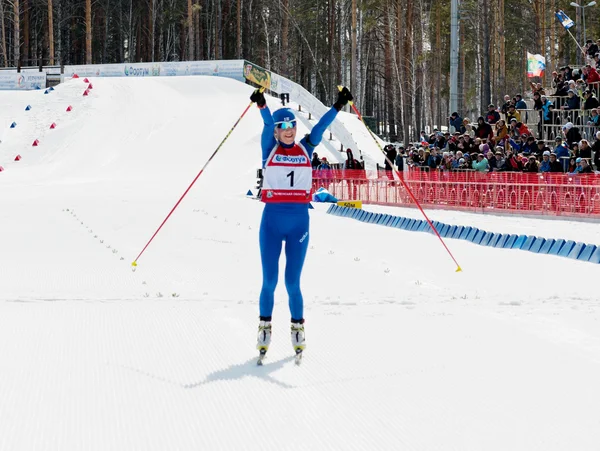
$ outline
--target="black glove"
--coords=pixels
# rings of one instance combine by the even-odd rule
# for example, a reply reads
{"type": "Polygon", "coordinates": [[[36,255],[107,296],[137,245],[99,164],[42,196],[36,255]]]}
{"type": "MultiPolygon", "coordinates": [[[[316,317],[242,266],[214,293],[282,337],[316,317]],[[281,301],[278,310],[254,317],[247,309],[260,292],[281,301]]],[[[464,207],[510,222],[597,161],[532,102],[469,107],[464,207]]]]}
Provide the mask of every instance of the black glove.
{"type": "Polygon", "coordinates": [[[251,101],[256,103],[259,108],[263,108],[266,104],[266,100],[262,92],[261,91],[262,88],[257,88],[250,97],[251,101]]]}
{"type": "Polygon", "coordinates": [[[345,87],[343,87],[338,93],[338,97],[336,101],[333,106],[335,107],[337,111],[340,111],[348,102],[353,100],[353,97],[349,90],[345,87]]]}

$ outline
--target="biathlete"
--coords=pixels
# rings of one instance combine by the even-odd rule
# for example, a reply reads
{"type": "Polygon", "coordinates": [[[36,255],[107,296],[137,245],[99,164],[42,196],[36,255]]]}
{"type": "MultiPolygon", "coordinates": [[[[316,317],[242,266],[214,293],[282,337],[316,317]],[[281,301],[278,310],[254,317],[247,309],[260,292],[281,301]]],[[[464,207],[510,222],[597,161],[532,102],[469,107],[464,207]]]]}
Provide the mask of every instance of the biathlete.
{"type": "Polygon", "coordinates": [[[296,355],[300,356],[305,347],[303,300],[300,285],[300,279],[309,241],[309,222],[308,205],[311,200],[312,190],[312,171],[311,160],[314,149],[319,145],[325,131],[335,119],[341,108],[354,98],[345,86],[338,94],[338,98],[331,108],[298,144],[295,140],[297,131],[295,114],[290,108],[281,108],[271,114],[262,91],[256,89],[249,99],[257,104],[264,122],[261,139],[263,178],[261,200],[265,203],[259,233],[259,239],[263,276],[263,281],[259,304],[260,312],[257,348],[260,352],[259,364],[267,352],[271,339],[271,326],[275,289],[278,282],[279,260],[284,240],[286,258],[285,283],[289,298],[289,307],[291,315],[291,339],[296,355]]]}

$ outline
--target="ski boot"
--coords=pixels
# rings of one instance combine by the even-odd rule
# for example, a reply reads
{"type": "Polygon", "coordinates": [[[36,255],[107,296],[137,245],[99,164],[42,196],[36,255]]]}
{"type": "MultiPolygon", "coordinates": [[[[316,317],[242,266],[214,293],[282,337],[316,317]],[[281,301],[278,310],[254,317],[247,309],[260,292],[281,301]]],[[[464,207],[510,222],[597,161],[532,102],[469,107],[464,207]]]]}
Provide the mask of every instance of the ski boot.
{"type": "Polygon", "coordinates": [[[291,325],[291,337],[292,343],[295,353],[295,361],[298,366],[301,362],[302,354],[305,348],[305,335],[303,321],[302,319],[301,322],[293,322],[291,325]]]}
{"type": "Polygon", "coordinates": [[[271,321],[260,320],[258,330],[257,344],[257,348],[259,351],[259,356],[257,364],[262,366],[262,362],[265,357],[269,347],[271,339],[271,321]]]}

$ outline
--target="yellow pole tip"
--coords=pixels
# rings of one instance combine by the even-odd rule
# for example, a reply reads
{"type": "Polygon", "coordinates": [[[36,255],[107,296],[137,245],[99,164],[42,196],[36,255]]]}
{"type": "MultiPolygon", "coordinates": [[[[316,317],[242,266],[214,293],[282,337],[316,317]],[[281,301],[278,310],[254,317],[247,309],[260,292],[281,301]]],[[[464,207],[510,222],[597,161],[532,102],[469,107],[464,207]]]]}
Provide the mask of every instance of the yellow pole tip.
{"type": "Polygon", "coordinates": [[[132,262],[131,266],[133,267],[137,267],[137,264],[135,260],[134,262],[132,262]]]}
{"type": "Polygon", "coordinates": [[[338,85],[337,87],[339,91],[342,91],[343,87],[342,85],[338,85]]]}
{"type": "Polygon", "coordinates": [[[458,266],[455,272],[462,272],[462,268],[459,266],[458,266]]]}

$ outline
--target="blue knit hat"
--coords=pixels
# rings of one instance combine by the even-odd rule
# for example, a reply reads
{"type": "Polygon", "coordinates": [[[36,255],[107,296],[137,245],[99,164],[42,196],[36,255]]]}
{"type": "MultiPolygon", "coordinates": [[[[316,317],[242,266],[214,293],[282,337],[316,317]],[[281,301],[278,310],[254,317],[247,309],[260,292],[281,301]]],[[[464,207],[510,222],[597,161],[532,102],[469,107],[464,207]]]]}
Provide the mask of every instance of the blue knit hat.
{"type": "Polygon", "coordinates": [[[275,123],[287,122],[296,121],[296,118],[294,112],[289,108],[280,108],[273,113],[273,118],[275,123]]]}

